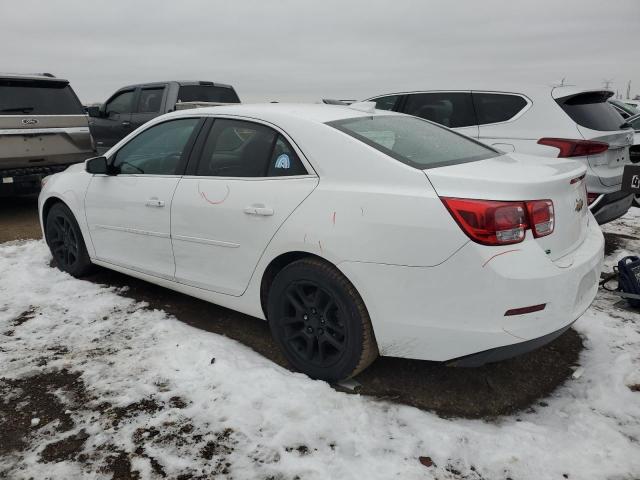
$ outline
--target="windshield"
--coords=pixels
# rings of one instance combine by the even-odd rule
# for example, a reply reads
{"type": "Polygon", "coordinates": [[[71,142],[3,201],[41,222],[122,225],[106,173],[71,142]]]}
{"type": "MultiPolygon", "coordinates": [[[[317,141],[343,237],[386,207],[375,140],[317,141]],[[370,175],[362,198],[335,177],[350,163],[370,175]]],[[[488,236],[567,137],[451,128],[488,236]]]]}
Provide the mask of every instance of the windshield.
{"type": "Polygon", "coordinates": [[[376,115],[328,122],[329,125],[353,137],[401,162],[419,169],[424,169],[475,161],[495,157],[501,155],[497,151],[459,134],[430,122],[415,117],[402,115],[376,115]]]}
{"type": "Polygon", "coordinates": [[[0,115],[83,115],[85,111],[71,88],[66,82],[46,81],[9,80],[0,80],[0,115]]]}

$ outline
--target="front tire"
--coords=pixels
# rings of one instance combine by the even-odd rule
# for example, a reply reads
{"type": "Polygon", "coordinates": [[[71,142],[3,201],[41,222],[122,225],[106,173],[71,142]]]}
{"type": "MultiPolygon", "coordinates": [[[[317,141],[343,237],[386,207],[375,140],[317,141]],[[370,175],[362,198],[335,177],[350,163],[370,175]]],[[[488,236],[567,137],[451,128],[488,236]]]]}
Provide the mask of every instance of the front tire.
{"type": "Polygon", "coordinates": [[[49,211],[45,220],[45,232],[46,240],[56,264],[59,269],[68,273],[75,277],[80,277],[90,272],[92,266],[82,235],[80,228],[73,214],[69,208],[62,203],[56,203],[49,211]]]}
{"type": "Polygon", "coordinates": [[[272,334],[288,361],[298,370],[314,378],[333,382],[355,376],[371,364],[379,354],[368,313],[361,297],[347,278],[333,266],[319,259],[307,258],[289,264],[276,276],[269,291],[267,313],[272,334]]]}

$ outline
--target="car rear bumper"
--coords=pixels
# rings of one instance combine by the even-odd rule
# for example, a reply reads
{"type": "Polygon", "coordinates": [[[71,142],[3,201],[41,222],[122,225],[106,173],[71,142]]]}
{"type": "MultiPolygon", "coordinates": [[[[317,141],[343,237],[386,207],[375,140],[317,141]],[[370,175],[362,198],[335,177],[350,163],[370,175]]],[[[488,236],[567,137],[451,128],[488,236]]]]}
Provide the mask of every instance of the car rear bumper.
{"type": "Polygon", "coordinates": [[[606,194],[602,194],[596,198],[590,207],[591,211],[599,224],[601,225],[612,221],[626,214],[629,209],[632,205],[634,195],[627,192],[617,191],[617,192],[606,194]]]}
{"type": "MultiPolygon", "coordinates": [[[[520,244],[498,248],[484,246],[469,242],[442,264],[432,267],[410,267],[357,262],[342,262],[338,266],[354,284],[363,298],[370,314],[381,355],[439,361],[448,361],[502,347],[508,347],[508,351],[529,350],[551,340],[554,333],[567,328],[586,311],[596,295],[604,250],[604,238],[596,222],[591,217],[586,238],[576,250],[560,259],[552,262],[535,240],[529,238],[520,244]],[[545,304],[544,310],[518,315],[504,315],[508,310],[545,304]]],[[[486,354],[485,362],[505,358],[503,354],[486,354]]]]}
{"type": "Polygon", "coordinates": [[[71,165],[82,162],[93,155],[93,152],[84,152],[75,154],[62,156],[55,159],[56,163],[39,166],[31,166],[19,168],[0,169],[0,197],[2,197],[36,193],[40,191],[42,178],[63,171],[71,165]]]}

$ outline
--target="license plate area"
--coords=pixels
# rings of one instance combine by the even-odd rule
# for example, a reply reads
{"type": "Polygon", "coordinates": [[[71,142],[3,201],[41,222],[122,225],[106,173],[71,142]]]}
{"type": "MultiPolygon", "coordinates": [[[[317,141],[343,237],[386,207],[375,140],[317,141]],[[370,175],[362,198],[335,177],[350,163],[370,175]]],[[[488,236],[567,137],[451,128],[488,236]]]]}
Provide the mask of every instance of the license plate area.
{"type": "Polygon", "coordinates": [[[622,190],[631,193],[640,194],[640,165],[626,165],[623,172],[622,185],[622,190]]]}

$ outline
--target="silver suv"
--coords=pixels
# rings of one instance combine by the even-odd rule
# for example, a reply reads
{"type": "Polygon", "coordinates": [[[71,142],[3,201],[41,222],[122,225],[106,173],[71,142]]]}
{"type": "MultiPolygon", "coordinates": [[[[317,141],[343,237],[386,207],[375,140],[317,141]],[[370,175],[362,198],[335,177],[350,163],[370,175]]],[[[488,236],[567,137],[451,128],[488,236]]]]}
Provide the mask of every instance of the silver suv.
{"type": "Polygon", "coordinates": [[[34,75],[0,74],[0,196],[5,196],[32,193],[39,191],[41,179],[46,176],[66,169],[70,164],[79,163],[96,154],[88,126],[88,118],[81,104],[67,80],[56,78],[49,74],[34,75]]]}

